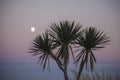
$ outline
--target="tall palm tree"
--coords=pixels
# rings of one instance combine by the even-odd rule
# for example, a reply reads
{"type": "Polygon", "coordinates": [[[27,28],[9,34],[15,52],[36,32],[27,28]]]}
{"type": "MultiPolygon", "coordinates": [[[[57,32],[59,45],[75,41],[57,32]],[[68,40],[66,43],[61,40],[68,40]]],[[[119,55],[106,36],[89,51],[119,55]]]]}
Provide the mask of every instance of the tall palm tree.
{"type": "Polygon", "coordinates": [[[69,61],[69,56],[71,52],[72,55],[74,60],[74,55],[72,50],[72,46],[71,45],[75,42],[75,38],[76,40],[77,38],[80,34],[80,30],[82,26],[82,25],[77,24],[75,25],[74,21],[72,22],[66,21],[62,21],[64,22],[61,22],[58,24],[55,23],[51,24],[50,28],[52,29],[48,31],[50,36],[53,38],[53,42],[54,44],[53,46],[57,48],[58,48],[56,53],[56,57],[60,60],[63,66],[64,70],[65,80],[68,80],[67,71],[67,65],[69,61]]]}
{"type": "Polygon", "coordinates": [[[85,64],[87,68],[88,62],[89,62],[91,70],[93,70],[94,66],[94,63],[96,63],[96,59],[93,53],[94,50],[100,49],[105,47],[105,45],[107,45],[110,40],[110,39],[105,33],[101,31],[96,29],[97,28],[92,27],[88,27],[90,28],[85,29],[83,33],[77,38],[78,46],[79,44],[82,48],[82,49],[78,55],[77,54],[76,58],[75,62],[78,64],[80,62],[79,66],[80,64],[78,75],[76,80],[79,80],[80,79],[80,75],[81,75],[83,68],[84,70],[84,66],[85,64]]]}

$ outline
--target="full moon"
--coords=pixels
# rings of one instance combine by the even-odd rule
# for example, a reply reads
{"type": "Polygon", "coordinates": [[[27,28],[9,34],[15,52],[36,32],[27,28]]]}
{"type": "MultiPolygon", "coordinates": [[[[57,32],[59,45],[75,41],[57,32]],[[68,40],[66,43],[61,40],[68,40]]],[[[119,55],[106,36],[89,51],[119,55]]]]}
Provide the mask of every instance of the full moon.
{"type": "Polygon", "coordinates": [[[35,27],[31,27],[31,32],[35,32],[35,27]]]}

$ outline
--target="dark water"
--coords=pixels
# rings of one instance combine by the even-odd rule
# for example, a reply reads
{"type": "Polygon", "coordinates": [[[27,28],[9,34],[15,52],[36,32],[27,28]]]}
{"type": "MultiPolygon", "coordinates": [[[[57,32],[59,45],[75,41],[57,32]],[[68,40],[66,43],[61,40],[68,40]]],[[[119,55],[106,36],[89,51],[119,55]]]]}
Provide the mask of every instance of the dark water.
{"type": "MultiPolygon", "coordinates": [[[[0,80],[64,80],[62,72],[59,70],[57,66],[53,65],[52,65],[50,73],[48,72],[50,71],[46,70],[43,72],[39,65],[34,63],[0,63],[0,80]]],[[[96,71],[99,72],[103,72],[103,70],[106,74],[107,72],[112,74],[115,75],[120,74],[120,63],[118,62],[101,62],[100,64],[99,62],[95,68],[96,71]]],[[[71,72],[70,70],[69,72],[71,72]]]]}

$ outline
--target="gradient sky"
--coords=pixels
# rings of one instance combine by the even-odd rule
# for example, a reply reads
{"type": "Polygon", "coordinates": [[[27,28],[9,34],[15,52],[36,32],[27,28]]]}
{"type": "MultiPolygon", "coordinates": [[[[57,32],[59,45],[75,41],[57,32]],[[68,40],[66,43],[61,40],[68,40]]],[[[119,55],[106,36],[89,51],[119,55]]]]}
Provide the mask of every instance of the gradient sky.
{"type": "Polygon", "coordinates": [[[68,20],[77,22],[82,23],[85,29],[88,26],[93,26],[99,29],[104,31],[111,37],[112,41],[111,40],[111,45],[109,45],[105,48],[101,50],[96,51],[95,54],[98,62],[99,61],[120,61],[120,45],[119,40],[120,42],[120,36],[119,32],[120,28],[120,0],[0,0],[0,61],[11,62],[31,62],[35,60],[36,62],[37,58],[30,56],[32,55],[28,53],[29,46],[30,48],[30,43],[35,36],[44,32],[46,30],[44,29],[49,29],[49,27],[50,23],[54,22],[58,22],[62,20],[68,20]],[[36,29],[36,30],[33,34],[30,30],[31,25],[32,27],[33,25],[36,29]]]}

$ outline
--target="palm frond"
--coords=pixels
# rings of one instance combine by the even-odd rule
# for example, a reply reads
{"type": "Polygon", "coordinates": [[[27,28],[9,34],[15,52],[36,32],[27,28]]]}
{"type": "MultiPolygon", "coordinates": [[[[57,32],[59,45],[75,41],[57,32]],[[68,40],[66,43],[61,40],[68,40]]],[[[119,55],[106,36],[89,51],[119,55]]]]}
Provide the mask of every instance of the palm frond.
{"type": "Polygon", "coordinates": [[[54,55],[51,53],[52,49],[52,42],[47,33],[43,34],[42,36],[40,35],[39,35],[34,39],[33,40],[32,45],[30,49],[30,53],[34,53],[31,55],[35,56],[38,55],[39,57],[39,61],[38,61],[41,65],[43,69],[43,70],[48,66],[49,69],[49,66],[51,55],[54,55]]]}

